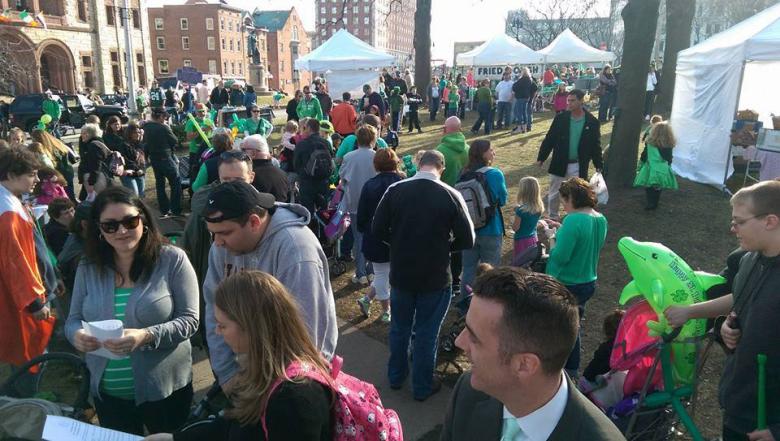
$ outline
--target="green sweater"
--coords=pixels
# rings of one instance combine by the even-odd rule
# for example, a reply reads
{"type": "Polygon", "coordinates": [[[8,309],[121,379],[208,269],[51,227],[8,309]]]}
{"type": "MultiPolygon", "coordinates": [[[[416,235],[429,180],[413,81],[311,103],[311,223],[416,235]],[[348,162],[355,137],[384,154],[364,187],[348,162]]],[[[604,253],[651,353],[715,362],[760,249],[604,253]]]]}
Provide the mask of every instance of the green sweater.
{"type": "Polygon", "coordinates": [[[575,212],[567,215],[556,235],[556,242],[550,253],[546,269],[547,274],[551,275],[565,285],[572,285],[592,282],[597,279],[597,269],[600,251],[604,244],[607,232],[607,220],[602,214],[592,215],[584,213],[575,212]]]}
{"type": "Polygon", "coordinates": [[[303,99],[298,102],[297,109],[297,114],[300,119],[307,117],[311,118],[315,118],[320,121],[323,120],[323,115],[320,103],[316,97],[313,97],[309,100],[303,99]]]}
{"type": "Polygon", "coordinates": [[[476,97],[479,104],[488,103],[491,108],[493,105],[493,97],[490,89],[486,87],[480,87],[476,93],[476,97]]]}
{"type": "Polygon", "coordinates": [[[442,174],[441,180],[452,187],[455,184],[460,176],[462,168],[468,163],[468,147],[466,143],[465,137],[462,132],[454,132],[448,134],[443,137],[441,143],[437,146],[436,150],[442,153],[445,159],[445,169],[442,174]]]}
{"type": "Polygon", "coordinates": [[[403,105],[403,99],[401,96],[397,94],[393,94],[388,99],[391,111],[395,112],[399,112],[402,109],[403,105]]]}

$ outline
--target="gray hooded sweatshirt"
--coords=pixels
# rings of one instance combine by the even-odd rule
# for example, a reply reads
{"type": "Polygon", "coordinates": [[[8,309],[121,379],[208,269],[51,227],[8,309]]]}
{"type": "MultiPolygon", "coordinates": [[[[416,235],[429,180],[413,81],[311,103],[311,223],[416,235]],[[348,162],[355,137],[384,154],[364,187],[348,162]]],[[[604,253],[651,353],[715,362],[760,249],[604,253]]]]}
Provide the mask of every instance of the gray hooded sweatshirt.
{"type": "Polygon", "coordinates": [[[260,270],[274,276],[282,283],[298,302],[313,342],[326,358],[331,359],[335,351],[338,335],[338,328],[334,299],[330,283],[327,259],[316,237],[307,226],[310,220],[309,212],[303,206],[296,204],[276,203],[276,210],[264,235],[254,250],[243,255],[235,255],[220,247],[212,245],[209,255],[208,270],[203,289],[206,306],[205,320],[211,365],[220,385],[230,380],[238,371],[235,355],[230,348],[215,331],[216,325],[214,312],[215,292],[219,283],[234,272],[245,270],[260,270]]]}

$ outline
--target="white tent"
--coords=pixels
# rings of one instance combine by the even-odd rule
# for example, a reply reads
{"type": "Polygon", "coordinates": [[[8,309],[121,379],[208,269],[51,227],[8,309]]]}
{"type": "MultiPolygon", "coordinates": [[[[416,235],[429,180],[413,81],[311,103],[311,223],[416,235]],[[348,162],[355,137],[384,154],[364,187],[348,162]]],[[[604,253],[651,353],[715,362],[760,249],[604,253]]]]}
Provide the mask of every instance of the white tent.
{"type": "Polygon", "coordinates": [[[321,72],[329,70],[336,71],[364,69],[371,69],[392,65],[395,59],[392,55],[375,48],[354,36],[344,29],[341,29],[320,46],[310,53],[298,58],[295,62],[296,69],[321,72]]]}
{"type": "Polygon", "coordinates": [[[777,112],[774,86],[780,67],[780,3],[693,47],[680,52],[677,61],[674,101],[671,117],[672,125],[678,140],[674,155],[673,169],[679,175],[702,183],[722,185],[733,171],[731,164],[730,132],[737,107],[755,109],[766,119],[770,111],[777,112]]]}
{"type": "Polygon", "coordinates": [[[607,51],[603,51],[592,47],[583,41],[567,28],[560,34],[546,47],[537,52],[544,56],[545,64],[558,63],[571,63],[580,62],[584,63],[593,62],[608,62],[612,61],[616,58],[614,53],[607,51]]]}
{"type": "Polygon", "coordinates": [[[486,66],[524,64],[538,64],[543,62],[542,58],[538,53],[516,40],[502,33],[497,35],[474,49],[457,55],[456,62],[458,65],[469,66],[486,66]]]}

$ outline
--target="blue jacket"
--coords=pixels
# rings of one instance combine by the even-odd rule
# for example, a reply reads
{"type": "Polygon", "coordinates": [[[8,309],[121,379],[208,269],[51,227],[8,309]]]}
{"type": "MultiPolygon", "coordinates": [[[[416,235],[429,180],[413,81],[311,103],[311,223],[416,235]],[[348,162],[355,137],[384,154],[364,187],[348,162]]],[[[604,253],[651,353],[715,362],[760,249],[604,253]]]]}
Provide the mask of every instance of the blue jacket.
{"type": "MultiPolygon", "coordinates": [[[[506,204],[508,194],[504,174],[498,168],[492,167],[485,173],[488,186],[493,196],[493,200],[497,202],[499,211],[506,204]]],[[[475,231],[476,236],[503,236],[504,230],[503,218],[497,211],[488,224],[482,228],[475,231]]]]}
{"type": "Polygon", "coordinates": [[[257,97],[256,93],[250,92],[244,93],[243,104],[248,110],[251,105],[256,105],[257,103],[257,97]]]}
{"type": "Polygon", "coordinates": [[[386,190],[390,185],[402,179],[399,174],[392,172],[383,172],[368,180],[364,185],[360,196],[357,213],[357,228],[359,232],[363,233],[362,252],[367,260],[371,262],[382,263],[389,262],[389,246],[371,234],[371,225],[376,209],[386,190]]]}

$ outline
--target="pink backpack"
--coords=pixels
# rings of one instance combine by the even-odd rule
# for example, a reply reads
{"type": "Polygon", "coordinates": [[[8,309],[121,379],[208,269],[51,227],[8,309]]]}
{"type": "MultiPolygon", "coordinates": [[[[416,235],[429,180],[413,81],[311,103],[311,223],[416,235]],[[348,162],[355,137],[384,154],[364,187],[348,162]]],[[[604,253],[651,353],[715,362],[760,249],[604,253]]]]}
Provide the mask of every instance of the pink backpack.
{"type": "MultiPolygon", "coordinates": [[[[373,385],[358,379],[341,371],[343,359],[335,355],[331,365],[331,374],[329,379],[308,364],[295,362],[286,368],[286,374],[288,378],[303,377],[308,378],[328,387],[334,392],[336,399],[334,406],[335,417],[334,436],[334,441],[403,441],[402,429],[398,415],[395,411],[384,408],[378,393],[373,385]]],[[[279,387],[283,380],[279,379],[271,386],[269,396],[279,387]]],[[[268,434],[264,413],[262,419],[262,426],[267,440],[268,434]]]]}

